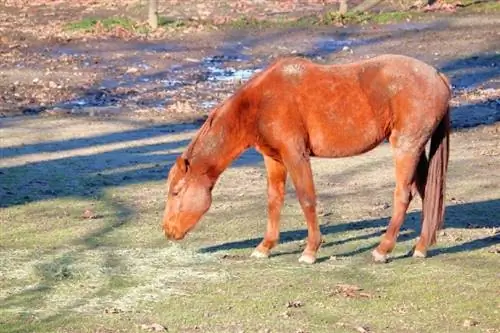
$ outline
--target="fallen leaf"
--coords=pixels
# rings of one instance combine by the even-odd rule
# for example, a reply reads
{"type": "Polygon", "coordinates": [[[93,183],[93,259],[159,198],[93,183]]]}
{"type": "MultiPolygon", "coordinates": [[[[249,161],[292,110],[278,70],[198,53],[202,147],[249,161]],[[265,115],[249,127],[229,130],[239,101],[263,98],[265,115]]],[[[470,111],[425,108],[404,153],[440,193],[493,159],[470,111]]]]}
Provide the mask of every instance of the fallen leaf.
{"type": "Polygon", "coordinates": [[[364,292],[360,292],[359,295],[361,297],[367,298],[371,298],[372,296],[371,294],[364,292]]]}
{"type": "Polygon", "coordinates": [[[162,325],[155,323],[148,325],[145,324],[141,325],[141,329],[146,330],[152,332],[167,332],[168,330],[167,328],[162,325]]]}
{"type": "Polygon", "coordinates": [[[105,308],[104,311],[106,314],[114,314],[121,313],[124,311],[120,309],[115,307],[111,307],[113,308],[105,308]]]}
{"type": "Polygon", "coordinates": [[[103,217],[90,210],[91,209],[87,209],[83,212],[82,217],[82,218],[87,219],[97,219],[101,217],[103,217]]]}
{"type": "Polygon", "coordinates": [[[291,315],[290,311],[286,311],[282,313],[281,316],[282,317],[286,319],[290,318],[291,316],[291,315]]]}
{"type": "Polygon", "coordinates": [[[463,326],[466,327],[471,327],[476,326],[480,323],[478,321],[471,319],[467,319],[465,320],[464,321],[463,326]]]}
{"type": "Polygon", "coordinates": [[[489,248],[488,253],[496,253],[496,254],[500,253],[500,247],[495,247],[490,249],[489,248]]]}
{"type": "Polygon", "coordinates": [[[303,306],[304,305],[302,301],[298,300],[294,301],[288,301],[286,305],[287,308],[298,308],[303,306]]]}
{"type": "Polygon", "coordinates": [[[131,74],[136,73],[140,70],[136,67],[129,67],[126,71],[127,74],[131,74]]]}

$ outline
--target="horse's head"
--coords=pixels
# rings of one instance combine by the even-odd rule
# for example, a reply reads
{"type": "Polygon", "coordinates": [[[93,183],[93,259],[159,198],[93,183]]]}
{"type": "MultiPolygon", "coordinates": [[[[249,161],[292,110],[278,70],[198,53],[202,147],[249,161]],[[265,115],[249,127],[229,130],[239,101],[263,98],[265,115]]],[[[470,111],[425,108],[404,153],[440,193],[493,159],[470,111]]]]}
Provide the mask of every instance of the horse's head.
{"type": "Polygon", "coordinates": [[[212,199],[211,195],[212,183],[207,175],[194,172],[188,161],[184,157],[179,157],[169,173],[167,181],[167,192],[166,205],[163,220],[163,229],[167,238],[178,240],[182,239],[196,224],[207,211],[211,204],[212,199]]]}

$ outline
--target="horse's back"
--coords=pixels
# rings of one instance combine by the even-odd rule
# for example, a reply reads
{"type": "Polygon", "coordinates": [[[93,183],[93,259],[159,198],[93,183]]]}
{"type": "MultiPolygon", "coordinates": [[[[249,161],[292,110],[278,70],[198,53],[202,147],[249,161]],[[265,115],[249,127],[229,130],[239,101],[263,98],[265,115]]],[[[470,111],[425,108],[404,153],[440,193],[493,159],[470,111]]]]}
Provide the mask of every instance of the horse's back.
{"type": "Polygon", "coordinates": [[[448,93],[437,71],[432,67],[416,59],[399,55],[384,55],[349,64],[337,65],[320,65],[302,58],[287,58],[277,61],[259,81],[258,91],[262,92],[263,108],[260,118],[260,128],[264,137],[272,137],[275,141],[284,138],[292,141],[296,137],[307,137],[307,145],[312,155],[328,157],[350,156],[366,152],[379,144],[393,131],[395,124],[414,121],[418,127],[427,118],[437,118],[441,117],[436,110],[445,98],[439,96],[448,93]]]}
{"type": "Polygon", "coordinates": [[[410,57],[399,55],[383,55],[367,61],[367,67],[374,66],[379,68],[379,77],[371,80],[362,74],[360,81],[364,87],[363,89],[372,101],[380,100],[385,95],[388,101],[392,120],[392,131],[404,132],[409,135],[419,135],[423,132],[431,132],[447,111],[451,93],[448,80],[436,68],[424,62],[410,57]],[[369,85],[378,87],[372,89],[369,85]]]}

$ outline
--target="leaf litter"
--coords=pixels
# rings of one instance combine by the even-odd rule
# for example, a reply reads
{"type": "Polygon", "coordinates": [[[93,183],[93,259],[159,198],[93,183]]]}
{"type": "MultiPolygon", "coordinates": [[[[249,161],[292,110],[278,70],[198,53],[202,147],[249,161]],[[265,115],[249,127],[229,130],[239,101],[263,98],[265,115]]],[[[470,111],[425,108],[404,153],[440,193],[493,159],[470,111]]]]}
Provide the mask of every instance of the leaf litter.
{"type": "Polygon", "coordinates": [[[333,291],[328,295],[332,296],[336,296],[337,295],[348,298],[371,298],[374,296],[373,295],[367,292],[363,291],[363,288],[360,287],[355,285],[345,284],[337,284],[333,291]]]}

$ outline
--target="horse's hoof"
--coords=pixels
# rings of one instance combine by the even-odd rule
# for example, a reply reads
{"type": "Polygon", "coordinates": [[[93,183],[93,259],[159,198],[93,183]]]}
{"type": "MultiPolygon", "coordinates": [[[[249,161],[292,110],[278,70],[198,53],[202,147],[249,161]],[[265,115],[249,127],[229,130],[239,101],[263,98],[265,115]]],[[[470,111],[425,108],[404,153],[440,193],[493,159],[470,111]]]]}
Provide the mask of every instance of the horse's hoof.
{"type": "Polygon", "coordinates": [[[250,257],[255,258],[261,259],[262,258],[268,258],[270,254],[264,253],[256,249],[252,252],[252,253],[250,257]]]}
{"type": "Polygon", "coordinates": [[[380,263],[386,263],[388,260],[388,255],[386,254],[381,254],[376,250],[378,249],[374,249],[372,252],[372,256],[374,261],[380,263]]]}
{"type": "Polygon", "coordinates": [[[414,258],[424,258],[426,257],[426,253],[424,252],[422,252],[418,250],[414,250],[413,255],[414,258]]]}
{"type": "Polygon", "coordinates": [[[302,263],[310,264],[314,264],[316,260],[315,256],[314,256],[310,254],[302,254],[300,258],[299,257],[299,262],[302,263]]]}

